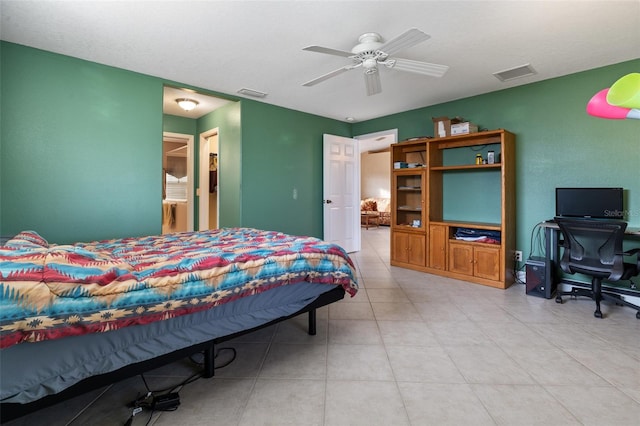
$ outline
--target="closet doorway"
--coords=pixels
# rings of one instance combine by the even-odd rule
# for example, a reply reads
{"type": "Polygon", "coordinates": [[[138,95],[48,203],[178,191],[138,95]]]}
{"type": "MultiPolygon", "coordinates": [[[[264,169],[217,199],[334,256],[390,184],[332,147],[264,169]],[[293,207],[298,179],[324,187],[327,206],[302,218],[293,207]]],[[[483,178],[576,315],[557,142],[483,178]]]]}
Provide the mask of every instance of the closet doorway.
{"type": "Polygon", "coordinates": [[[219,200],[218,181],[220,175],[219,142],[219,129],[215,128],[200,134],[199,191],[198,189],[199,203],[199,230],[217,229],[219,225],[218,219],[219,215],[218,200],[219,200]]]}

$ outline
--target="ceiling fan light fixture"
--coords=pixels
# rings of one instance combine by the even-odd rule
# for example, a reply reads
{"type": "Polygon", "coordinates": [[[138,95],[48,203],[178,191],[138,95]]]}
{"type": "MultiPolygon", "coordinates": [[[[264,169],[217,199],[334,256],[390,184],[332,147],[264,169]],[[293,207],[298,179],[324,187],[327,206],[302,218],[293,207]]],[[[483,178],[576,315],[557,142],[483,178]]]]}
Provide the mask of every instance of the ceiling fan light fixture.
{"type": "Polygon", "coordinates": [[[188,98],[180,98],[175,100],[178,105],[185,111],[190,111],[194,109],[199,103],[195,100],[188,98]]]}
{"type": "Polygon", "coordinates": [[[365,74],[374,74],[374,73],[378,72],[377,66],[377,62],[375,58],[368,58],[363,61],[363,66],[365,74]]]}

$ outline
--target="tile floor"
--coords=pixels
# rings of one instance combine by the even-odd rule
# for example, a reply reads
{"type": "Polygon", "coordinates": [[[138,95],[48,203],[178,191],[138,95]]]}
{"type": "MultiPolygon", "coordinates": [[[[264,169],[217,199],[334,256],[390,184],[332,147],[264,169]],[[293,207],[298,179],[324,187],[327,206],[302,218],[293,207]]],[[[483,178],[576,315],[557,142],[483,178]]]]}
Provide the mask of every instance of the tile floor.
{"type": "MultiPolygon", "coordinates": [[[[604,304],[605,320],[593,318],[593,302],[584,298],[558,305],[553,301],[526,295],[521,284],[500,290],[389,266],[389,230],[385,227],[363,230],[363,250],[352,256],[358,267],[361,289],[356,297],[319,310],[317,336],[306,335],[306,315],[224,344],[237,349],[237,359],[210,379],[201,379],[180,389],[181,406],[175,412],[141,413],[134,418],[133,425],[324,425],[330,426],[357,425],[640,425],[640,324],[632,309],[604,304]]],[[[124,406],[145,389],[139,376],[16,420],[9,425],[123,425],[131,412],[124,406]]],[[[172,386],[197,370],[185,360],[144,375],[153,389],[172,386]]]]}

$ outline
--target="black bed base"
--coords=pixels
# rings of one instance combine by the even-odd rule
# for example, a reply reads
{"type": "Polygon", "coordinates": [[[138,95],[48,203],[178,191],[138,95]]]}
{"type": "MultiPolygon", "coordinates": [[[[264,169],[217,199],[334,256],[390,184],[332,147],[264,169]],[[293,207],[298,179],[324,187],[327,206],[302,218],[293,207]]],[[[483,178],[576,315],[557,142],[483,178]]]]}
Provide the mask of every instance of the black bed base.
{"type": "Polygon", "coordinates": [[[27,404],[11,403],[0,403],[0,424],[66,400],[98,388],[112,384],[127,378],[132,377],[182,359],[199,352],[204,352],[204,365],[202,377],[209,378],[214,377],[214,345],[218,344],[292,318],[304,313],[308,313],[308,334],[316,335],[316,309],[340,300],[344,298],[345,292],[341,286],[337,286],[333,289],[320,295],[311,303],[295,313],[288,316],[278,318],[262,325],[188,347],[138,363],[128,365],[111,372],[86,378],[72,386],[56,394],[46,396],[40,399],[27,404]]]}

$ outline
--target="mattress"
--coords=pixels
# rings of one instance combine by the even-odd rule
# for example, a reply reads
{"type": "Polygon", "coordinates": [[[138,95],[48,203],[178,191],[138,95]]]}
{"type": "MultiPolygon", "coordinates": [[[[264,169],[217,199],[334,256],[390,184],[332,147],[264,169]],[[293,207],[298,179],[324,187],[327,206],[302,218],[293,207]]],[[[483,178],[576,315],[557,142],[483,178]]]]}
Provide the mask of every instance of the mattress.
{"type": "Polygon", "coordinates": [[[35,233],[23,233],[0,249],[0,348],[77,335],[108,332],[115,329],[155,322],[214,308],[240,298],[247,297],[278,287],[304,282],[322,283],[328,285],[341,284],[352,296],[357,289],[353,264],[342,248],[312,237],[302,237],[247,228],[224,229],[102,241],[69,245],[50,245],[35,233]]]}

